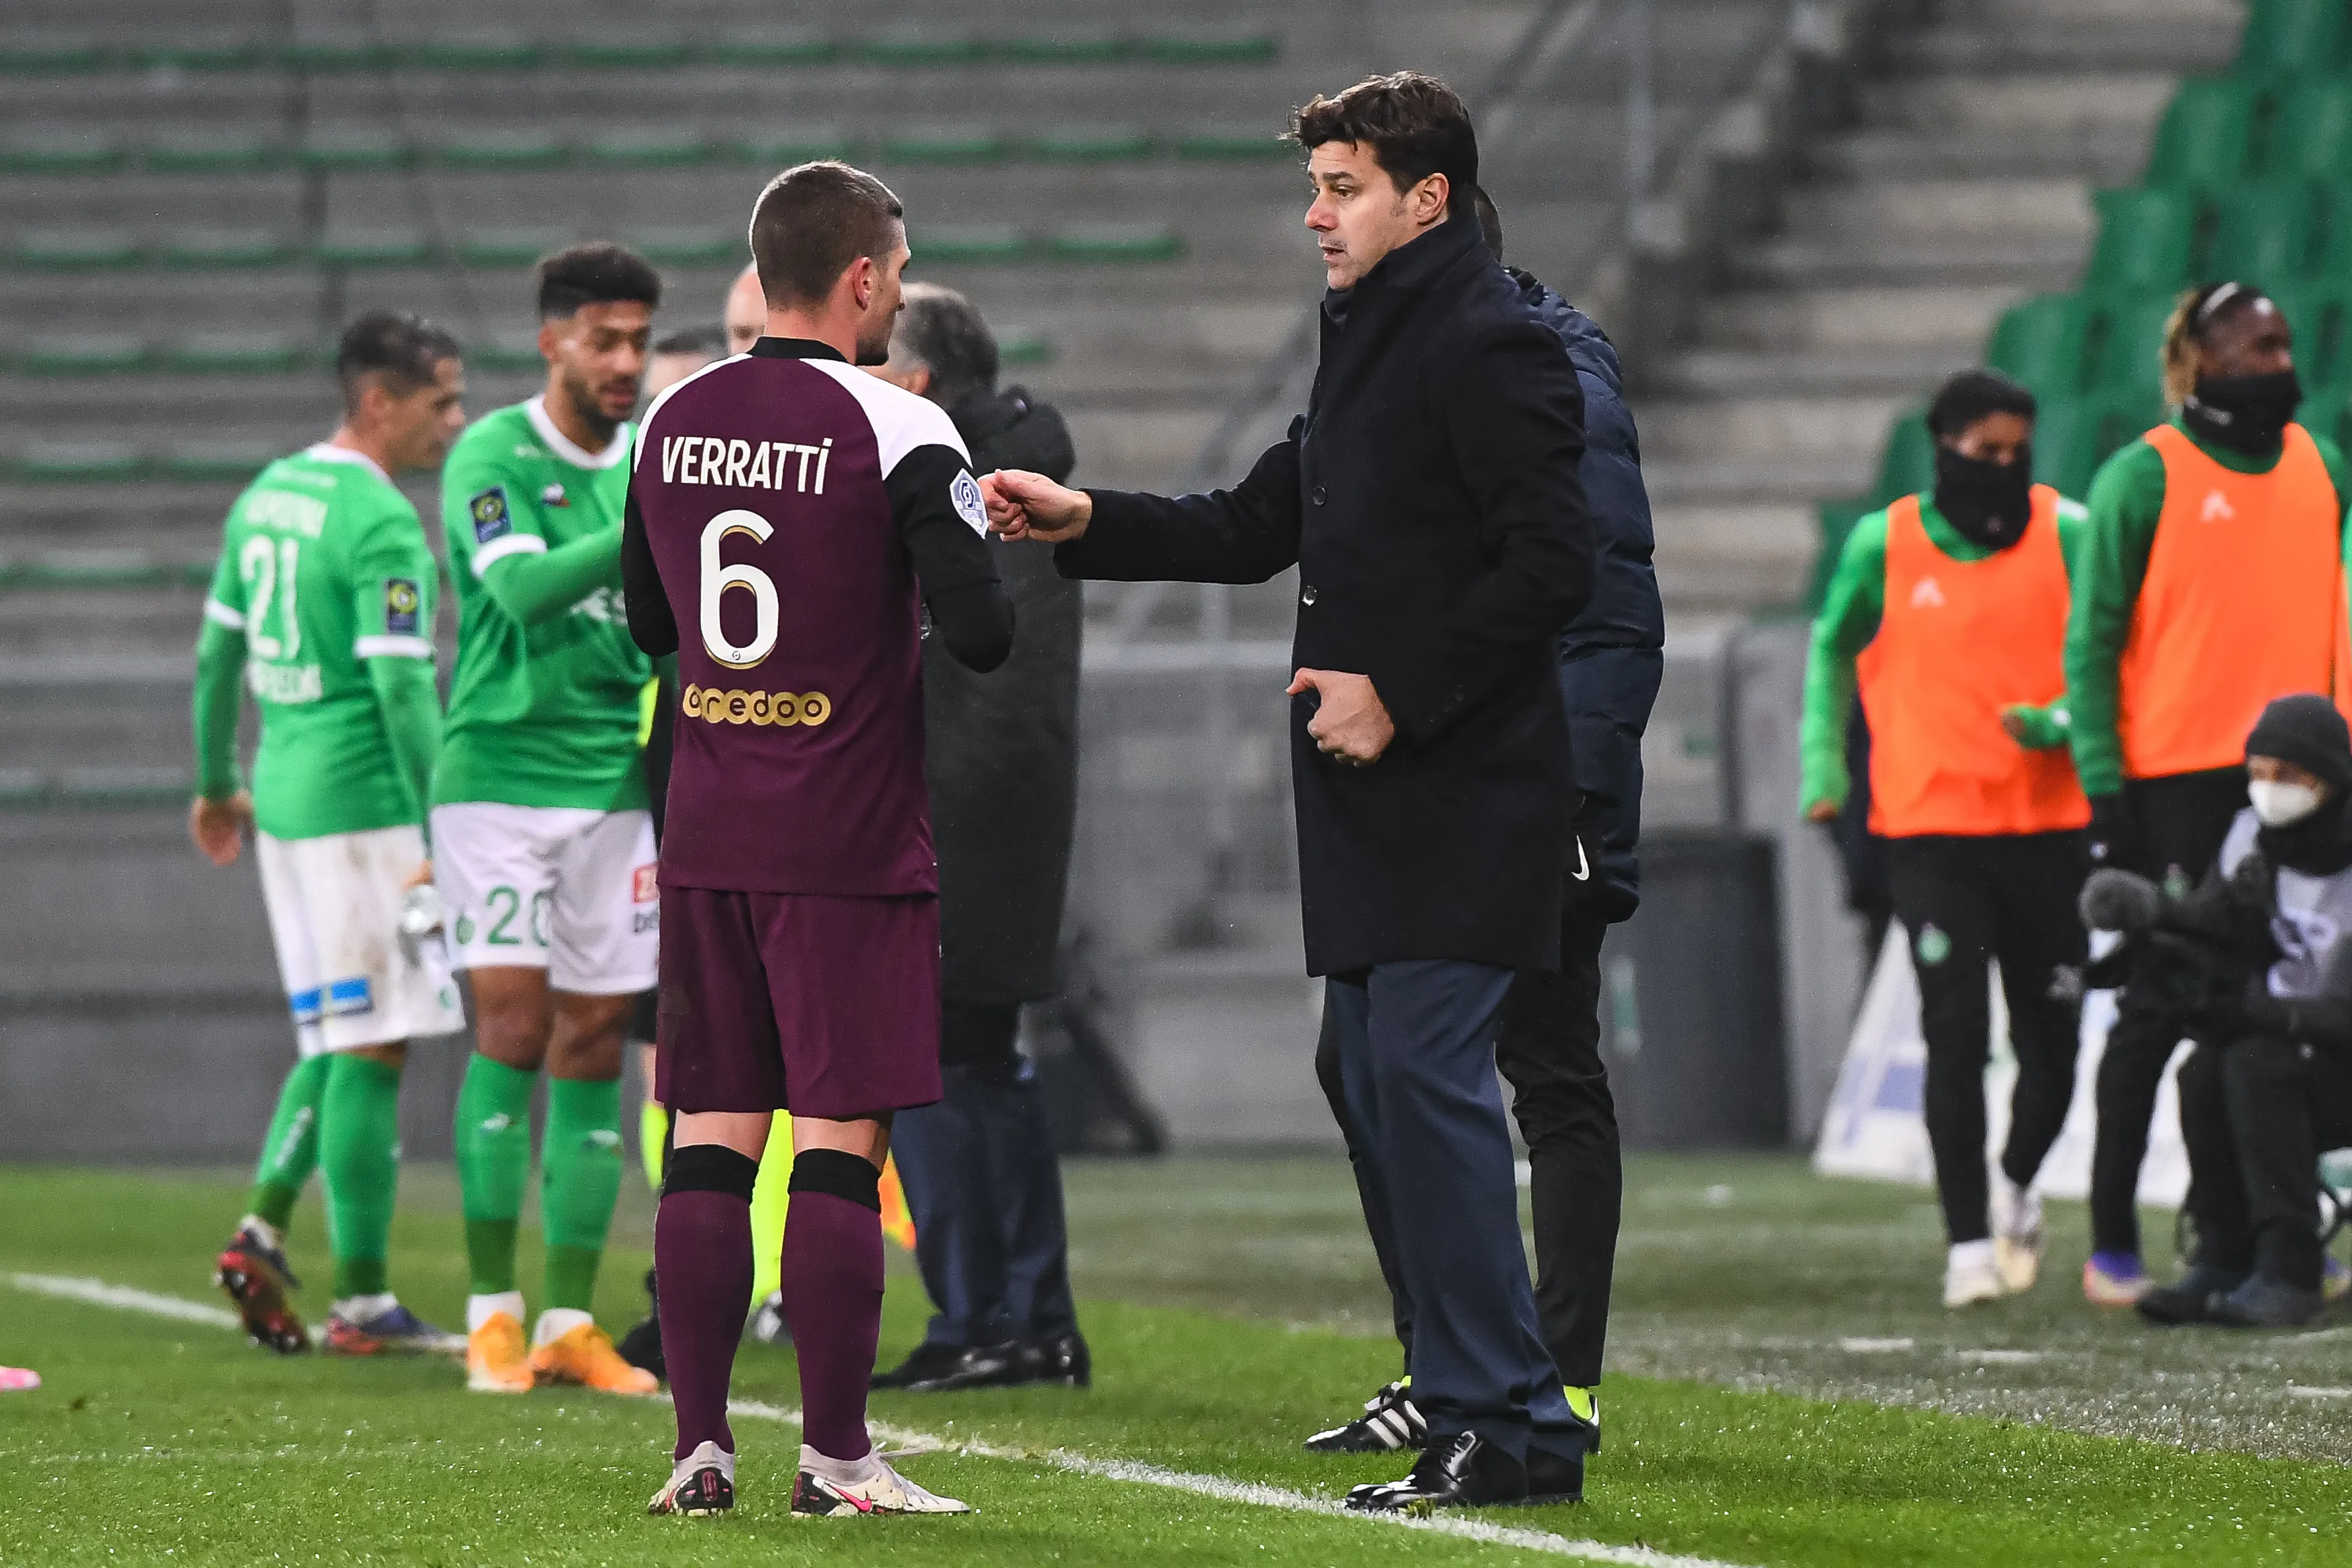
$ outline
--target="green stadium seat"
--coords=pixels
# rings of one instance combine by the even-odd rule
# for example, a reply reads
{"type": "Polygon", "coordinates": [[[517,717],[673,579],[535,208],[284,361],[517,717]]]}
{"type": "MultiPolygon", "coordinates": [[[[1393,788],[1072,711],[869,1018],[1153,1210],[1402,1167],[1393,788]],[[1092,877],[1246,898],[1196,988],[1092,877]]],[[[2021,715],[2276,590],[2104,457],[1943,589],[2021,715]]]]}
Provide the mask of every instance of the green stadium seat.
{"type": "Polygon", "coordinates": [[[1821,610],[1847,538],[1862,517],[1879,508],[1867,499],[1841,499],[1820,502],[1816,512],[1820,528],[1820,544],[1804,602],[1807,613],[1817,614],[1821,610]]]}
{"type": "Polygon", "coordinates": [[[980,162],[1003,161],[1010,151],[1006,138],[1000,132],[984,125],[959,126],[915,126],[886,136],[880,144],[883,156],[890,161],[914,162],[980,162]]]}
{"type": "Polygon", "coordinates": [[[582,161],[590,166],[609,169],[629,169],[691,166],[708,162],[716,154],[713,144],[699,132],[690,130],[668,131],[650,128],[604,132],[583,142],[578,150],[582,161]]]}
{"type": "Polygon", "coordinates": [[[2239,78],[2189,79],[2179,88],[2160,122],[2144,183],[2149,185],[2221,190],[2246,175],[2263,95],[2259,84],[2239,78]]]}
{"type": "Polygon", "coordinates": [[[1119,59],[1129,53],[1129,43],[1114,30],[1083,28],[1048,33],[1020,35],[997,39],[993,49],[1000,58],[1024,64],[1062,65],[1099,63],[1119,59]]]}
{"type": "Polygon", "coordinates": [[[340,36],[297,41],[280,47],[277,59],[284,69],[309,74],[343,74],[388,70],[399,63],[398,52],[389,44],[361,36],[340,36]]]}
{"type": "Polygon", "coordinates": [[[2345,63],[2348,30],[2345,0],[2252,0],[2234,68],[2253,78],[2317,76],[2335,70],[2345,63]]]}
{"type": "Polygon", "coordinates": [[[119,442],[41,442],[29,444],[20,453],[16,467],[20,476],[29,480],[53,482],[98,482],[138,478],[147,465],[137,447],[119,442]]]}
{"type": "Polygon", "coordinates": [[[389,132],[362,128],[335,128],[310,132],[297,151],[296,161],[304,168],[327,172],[364,172],[405,169],[416,162],[415,149],[405,139],[389,132]]]}
{"type": "Polygon", "coordinates": [[[745,131],[731,141],[727,150],[746,162],[777,170],[820,158],[851,158],[857,149],[852,137],[839,126],[817,124],[772,126],[745,131]]]}
{"type": "Polygon", "coordinates": [[[2091,477],[2105,454],[2102,448],[2104,406],[2096,400],[2080,397],[2053,397],[2039,399],[2033,441],[2034,476],[2038,482],[2050,485],[2067,497],[2079,499],[2085,496],[2091,477]]]}
{"type": "Polygon", "coordinates": [[[1932,488],[1935,474],[1934,443],[1927,429],[1923,410],[1912,409],[1900,415],[1888,434],[1878,474],[1869,498],[1874,509],[1904,496],[1932,488]]]}
{"type": "Polygon", "coordinates": [[[150,361],[149,344],[137,336],[81,334],[32,339],[15,356],[16,369],[26,375],[73,376],[125,372],[145,369],[150,361]]]}
{"type": "Polygon", "coordinates": [[[2299,82],[2281,96],[2279,106],[2257,155],[2257,176],[2278,181],[2302,180],[2326,183],[2352,176],[2352,79],[2339,77],[2299,82]]]}
{"type": "Polygon", "coordinates": [[[292,371],[302,369],[312,361],[311,345],[303,338],[289,333],[215,332],[188,335],[165,348],[161,361],[172,371],[189,374],[254,374],[292,371]]]}
{"type": "Polygon", "coordinates": [[[572,244],[575,235],[565,228],[547,226],[482,227],[467,230],[457,242],[457,253],[461,263],[473,267],[527,267],[535,263],[540,257],[572,244]]]}
{"type": "Polygon", "coordinates": [[[467,345],[465,359],[469,370],[488,371],[519,371],[532,372],[544,371],[544,361],[538,349],[536,333],[530,331],[498,332],[486,341],[467,345]]]}
{"type": "Polygon", "coordinates": [[[535,68],[546,63],[546,52],[539,44],[523,36],[500,33],[433,38],[408,45],[400,50],[401,63],[413,68],[470,71],[517,71],[535,68]]]}
{"type": "Polygon", "coordinates": [[[539,129],[513,130],[478,130],[451,133],[433,145],[433,161],[446,168],[478,172],[512,172],[535,171],[561,167],[571,160],[570,147],[552,132],[539,129]]]}
{"type": "Polygon", "coordinates": [[[271,229],[186,229],[171,233],[154,253],[158,265],[175,270],[243,269],[284,265],[297,259],[298,247],[283,235],[271,229]]]}
{"type": "Polygon", "coordinates": [[[2072,394],[2084,386],[2087,311],[2081,296],[2053,293],[2027,300],[2007,311],[1995,328],[1988,357],[1992,366],[2042,394],[2072,394]]]}
{"type": "Polygon", "coordinates": [[[280,455],[268,446],[247,442],[212,442],[180,443],[166,449],[156,466],[163,476],[183,480],[222,480],[242,482],[249,479],[280,455]]]}
{"type": "Polygon", "coordinates": [[[105,132],[65,131],[13,135],[0,142],[0,174],[78,175],[108,172],[122,167],[126,155],[119,141],[105,132]]]}
{"type": "Polygon", "coordinates": [[[1025,237],[1017,227],[997,224],[924,226],[909,235],[909,246],[920,265],[1015,262],[1027,259],[1032,252],[1025,237]]]}
{"type": "Polygon", "coordinates": [[[2352,343],[2347,343],[2347,327],[2352,327],[2352,308],[2348,308],[2344,285],[2333,279],[2294,282],[2270,289],[2273,298],[2285,315],[2294,334],[2294,350],[2299,373],[2308,387],[2326,387],[2352,379],[2352,343]]]}
{"type": "Polygon", "coordinates": [[[1009,327],[996,333],[1000,362],[1004,365],[1038,365],[1051,362],[1055,353],[1051,337],[1041,329],[1021,327],[1009,327]]]}
{"type": "Polygon", "coordinates": [[[1023,150],[1031,158],[1058,162],[1112,162],[1147,158],[1154,152],[1154,140],[1149,131],[1135,125],[1110,124],[1107,125],[1069,125],[1051,127],[1024,140],[1023,150]]]}
{"type": "Polygon", "coordinates": [[[836,57],[838,49],[834,40],[820,32],[800,27],[736,30],[718,38],[706,49],[707,57],[718,65],[757,68],[827,63],[836,57]]]}
{"type": "Polygon", "coordinates": [[[2326,220],[2313,276],[2344,286],[2352,284],[2352,178],[2347,178],[2324,190],[2326,220]]]}
{"type": "Polygon", "coordinates": [[[2303,185],[2242,185],[2216,196],[2211,208],[2213,228],[2198,272],[2209,278],[2241,278],[2264,287],[2305,277],[2315,266],[2323,234],[2318,224],[2316,192],[2303,185]]]}
{"type": "Polygon", "coordinates": [[[142,154],[142,166],[152,172],[220,173],[260,171],[275,167],[286,161],[288,152],[282,142],[266,131],[237,129],[197,130],[163,131],[148,143],[142,154]]]}
{"type": "Polygon", "coordinates": [[[567,39],[559,48],[562,63],[576,68],[604,69],[649,69],[670,68],[692,63],[693,51],[684,37],[634,31],[567,39]]]}
{"type": "Polygon", "coordinates": [[[1045,253],[1055,260],[1094,263],[1131,263],[1168,261],[1182,257],[1185,246],[1177,230],[1166,225],[1102,223],[1058,225],[1045,239],[1045,253]]]}
{"type": "Polygon", "coordinates": [[[2179,287],[2189,272],[2196,234],[2197,203],[2189,192],[2166,190],[2127,189],[2100,191],[2095,198],[2102,220],[2085,279],[2090,287],[2104,294],[2179,287]]]}
{"type": "Polygon", "coordinates": [[[1296,144],[1280,134],[1260,126],[1214,126],[1200,128],[1179,135],[1174,143],[1178,157],[1194,160],[1298,160],[1303,157],[1296,144]]]}
{"type": "Polygon", "coordinates": [[[126,231],[108,229],[40,230],[21,236],[9,253],[12,264],[17,267],[47,270],[75,271],[132,267],[142,261],[142,249],[137,237],[126,231]]]}
{"type": "Polygon", "coordinates": [[[95,38],[75,36],[20,36],[13,39],[0,40],[0,73],[68,75],[90,73],[104,69],[112,62],[110,51],[95,38]]]}
{"type": "Polygon", "coordinates": [[[1263,62],[1276,59],[1280,48],[1276,36],[1259,31],[1206,29],[1174,31],[1140,38],[1136,49],[1143,57],[1159,63],[1197,65],[1263,62]]]}
{"type": "Polygon", "coordinates": [[[860,40],[854,49],[856,56],[875,63],[894,66],[940,66],[971,64],[984,58],[987,51],[976,35],[960,31],[940,31],[920,28],[893,28],[860,40]]]}
{"type": "Polygon", "coordinates": [[[127,56],[132,64],[144,68],[202,71],[250,70],[264,64],[268,56],[248,39],[235,35],[171,38],[133,46],[127,56]]]}
{"type": "Polygon", "coordinates": [[[433,249],[424,231],[411,227],[372,226],[329,229],[318,241],[313,253],[320,265],[347,268],[423,266],[430,262],[433,249]]]}
{"type": "Polygon", "coordinates": [[[658,265],[694,267],[739,265],[751,259],[745,230],[667,225],[635,229],[623,233],[620,241],[658,265]]]}
{"type": "Polygon", "coordinates": [[[90,549],[55,551],[0,562],[0,589],[75,590],[205,586],[210,581],[211,567],[195,560],[172,560],[141,549],[90,549]]]}
{"type": "Polygon", "coordinates": [[[2110,393],[2155,391],[2161,379],[2160,357],[2166,325],[2177,304],[2177,293],[2167,290],[2102,298],[2094,305],[2090,376],[2085,385],[2110,393]]]}

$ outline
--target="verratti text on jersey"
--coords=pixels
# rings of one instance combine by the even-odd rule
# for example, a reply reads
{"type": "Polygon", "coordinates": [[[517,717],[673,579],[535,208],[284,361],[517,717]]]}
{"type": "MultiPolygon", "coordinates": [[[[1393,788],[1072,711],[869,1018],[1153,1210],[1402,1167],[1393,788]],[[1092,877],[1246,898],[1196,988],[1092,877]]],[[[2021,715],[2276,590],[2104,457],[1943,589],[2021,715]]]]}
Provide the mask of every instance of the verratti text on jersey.
{"type": "Polygon", "coordinates": [[[790,487],[800,493],[824,494],[826,465],[834,438],[825,436],[818,444],[686,436],[664,438],[661,443],[661,471],[665,483],[785,489],[794,456],[799,460],[790,487]]]}

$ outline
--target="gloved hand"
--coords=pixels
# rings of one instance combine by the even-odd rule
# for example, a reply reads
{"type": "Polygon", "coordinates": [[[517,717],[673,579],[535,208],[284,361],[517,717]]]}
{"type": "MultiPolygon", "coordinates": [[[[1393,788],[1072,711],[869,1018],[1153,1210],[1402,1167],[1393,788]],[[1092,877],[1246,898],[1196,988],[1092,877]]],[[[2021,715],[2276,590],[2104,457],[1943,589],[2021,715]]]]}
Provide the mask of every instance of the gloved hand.
{"type": "Polygon", "coordinates": [[[2092,818],[2088,832],[2093,868],[2114,866],[2134,867],[2143,860],[2137,827],[2122,792],[2090,797],[2092,818]]]}

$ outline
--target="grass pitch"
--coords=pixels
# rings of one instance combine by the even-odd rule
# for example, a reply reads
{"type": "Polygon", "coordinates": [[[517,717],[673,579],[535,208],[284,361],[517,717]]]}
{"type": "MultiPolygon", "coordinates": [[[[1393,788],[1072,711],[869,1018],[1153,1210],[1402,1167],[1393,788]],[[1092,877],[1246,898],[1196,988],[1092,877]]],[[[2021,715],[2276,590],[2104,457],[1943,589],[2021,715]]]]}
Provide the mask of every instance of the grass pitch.
{"type": "MultiPolygon", "coordinates": [[[[877,1418],[1019,1457],[945,1453],[910,1461],[909,1473],[982,1511],[962,1521],[793,1521],[782,1510],[797,1433],[773,1419],[740,1420],[740,1505],[723,1521],[648,1520],[641,1510],[667,1470],[667,1408],[562,1390],[510,1400],[467,1395],[454,1364],[270,1358],[217,1329],[11,1290],[9,1272],[80,1276],[203,1301],[208,1257],[241,1201],[236,1179],[0,1167],[0,1359],[42,1371],[42,1391],[0,1396],[0,1563],[740,1563],[858,1562],[1339,1564],[1367,1556],[1424,1563],[1536,1562],[1537,1552],[1073,1473],[1042,1457],[1055,1450],[1329,1498],[1402,1462],[1307,1457],[1296,1445],[1394,1373],[1382,1298],[1338,1158],[1074,1166],[1070,1183],[1076,1270],[1098,1373],[1095,1389],[877,1396],[877,1418]]],[[[1916,1192],[1813,1181],[1790,1161],[1636,1161],[1629,1193],[1613,1365],[1604,1401],[1606,1438],[1581,1508],[1488,1511],[1496,1526],[1735,1563],[2342,1563],[2352,1504],[2339,1455],[2352,1450],[2352,1399],[2294,1391],[2352,1384],[2352,1333],[2241,1337],[2158,1333],[2082,1308],[2064,1277],[1987,1312],[1954,1318],[1935,1306],[1935,1219],[1916,1192]]],[[[437,1322],[462,1316],[463,1255],[446,1171],[409,1172],[393,1265],[404,1299],[437,1322]]],[[[599,1314],[615,1329],[639,1314],[649,1199],[631,1191],[600,1293],[599,1314]]],[[[745,1347],[738,1397],[789,1407],[795,1395],[790,1352],[745,1347]]],[[[924,1309],[909,1270],[894,1266],[883,1354],[893,1357],[919,1334],[924,1309]]],[[[324,1277],[314,1204],[297,1220],[296,1265],[324,1277]]],[[[2053,1272],[2080,1259],[2063,1222],[2053,1272]]]]}

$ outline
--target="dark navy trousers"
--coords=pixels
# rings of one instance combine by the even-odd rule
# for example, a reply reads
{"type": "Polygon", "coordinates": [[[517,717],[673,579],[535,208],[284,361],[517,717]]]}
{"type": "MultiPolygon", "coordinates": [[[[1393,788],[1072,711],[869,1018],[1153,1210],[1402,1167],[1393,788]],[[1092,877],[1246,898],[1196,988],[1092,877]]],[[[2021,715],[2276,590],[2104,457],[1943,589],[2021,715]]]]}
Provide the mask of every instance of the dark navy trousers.
{"type": "Polygon", "coordinates": [[[942,1040],[943,1100],[933,1105],[897,1113],[891,1145],[916,1229],[918,1265],[934,1309],[925,1343],[956,1348],[1056,1339],[1077,1327],[1067,1274],[1067,1243],[1060,1172],[1033,1064],[1015,1049],[1018,1007],[961,1009],[948,1007],[942,1040]]]}
{"type": "Polygon", "coordinates": [[[1523,1461],[1530,1446],[1573,1456],[1584,1447],[1539,1330],[1519,1226],[1512,1146],[1496,1073],[1494,1046],[1497,1019],[1515,977],[1509,968],[1463,961],[1419,960],[1385,964],[1327,981],[1327,1000],[1350,1121],[1360,1145],[1360,1174],[1383,1201],[1365,1204],[1378,1249],[1393,1262],[1400,1309],[1413,1324],[1409,1365],[1414,1400],[1437,1438],[1469,1430],[1523,1461]]]}

